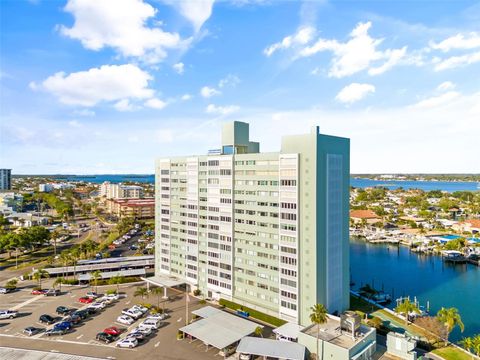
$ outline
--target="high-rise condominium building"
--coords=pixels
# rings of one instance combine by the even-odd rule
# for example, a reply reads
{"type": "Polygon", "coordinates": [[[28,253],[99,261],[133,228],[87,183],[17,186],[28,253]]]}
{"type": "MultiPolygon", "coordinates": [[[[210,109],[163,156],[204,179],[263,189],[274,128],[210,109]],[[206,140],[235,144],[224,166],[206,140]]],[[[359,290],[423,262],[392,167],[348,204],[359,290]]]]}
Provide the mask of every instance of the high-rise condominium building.
{"type": "Polygon", "coordinates": [[[11,188],[11,169],[0,169],[0,190],[10,190],[11,188]]]}
{"type": "Polygon", "coordinates": [[[156,276],[173,276],[186,282],[193,289],[200,289],[207,297],[224,298],[275,316],[304,325],[309,324],[310,307],[318,302],[324,304],[331,313],[345,310],[349,305],[349,246],[348,241],[349,211],[349,139],[319,134],[319,127],[314,127],[310,134],[283,137],[280,153],[259,153],[259,143],[249,141],[249,125],[241,122],[231,122],[223,125],[221,150],[202,156],[189,156],[158,159],[156,163],[156,276]]]}

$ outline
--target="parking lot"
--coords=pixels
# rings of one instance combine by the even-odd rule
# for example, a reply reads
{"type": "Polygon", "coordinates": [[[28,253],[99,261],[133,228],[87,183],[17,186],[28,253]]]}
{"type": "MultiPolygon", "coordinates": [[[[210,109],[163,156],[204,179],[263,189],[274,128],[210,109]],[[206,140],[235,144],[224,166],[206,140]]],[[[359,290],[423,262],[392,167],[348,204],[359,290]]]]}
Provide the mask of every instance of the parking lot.
{"type": "MultiPolygon", "coordinates": [[[[61,295],[56,297],[46,297],[42,295],[30,295],[31,287],[23,288],[18,291],[0,296],[0,309],[18,310],[18,317],[13,319],[0,320],[0,338],[3,346],[17,347],[98,357],[120,359],[138,359],[152,356],[163,359],[210,359],[219,358],[217,350],[210,348],[207,352],[204,345],[200,343],[190,343],[186,340],[176,341],[177,330],[185,324],[185,299],[182,293],[170,289],[168,294],[171,300],[167,301],[165,305],[169,316],[159,329],[133,349],[115,347],[116,342],[107,344],[96,341],[95,336],[104,329],[113,326],[124,329],[121,339],[142,321],[141,318],[129,326],[120,324],[116,322],[117,317],[121,315],[123,309],[128,308],[137,303],[146,302],[156,304],[158,299],[154,296],[144,300],[133,295],[136,288],[144,285],[127,285],[120,288],[123,297],[114,303],[83,321],[66,334],[48,337],[41,333],[29,337],[23,333],[23,329],[30,326],[41,328],[49,328],[54,327],[39,323],[39,318],[43,313],[56,317],[56,307],[61,306],[78,309],[84,309],[89,305],[78,302],[79,298],[85,295],[87,291],[91,291],[90,287],[70,289],[63,287],[61,295]]],[[[195,298],[190,298],[189,311],[202,307],[195,298]]],[[[99,287],[98,292],[102,293],[113,286],[99,287]]]]}

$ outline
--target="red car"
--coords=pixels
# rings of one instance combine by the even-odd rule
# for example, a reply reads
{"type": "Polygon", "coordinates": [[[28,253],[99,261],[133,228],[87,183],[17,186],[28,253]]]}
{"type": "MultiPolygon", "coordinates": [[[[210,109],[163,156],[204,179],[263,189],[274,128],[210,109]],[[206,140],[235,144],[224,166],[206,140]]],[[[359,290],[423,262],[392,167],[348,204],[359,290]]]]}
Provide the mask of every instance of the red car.
{"type": "Polygon", "coordinates": [[[92,303],[94,299],[90,298],[85,296],[85,297],[78,298],[80,299],[78,300],[80,303],[84,303],[88,304],[92,303]]]}
{"type": "Polygon", "coordinates": [[[115,327],[110,327],[105,329],[104,328],[103,332],[113,336],[117,336],[121,334],[122,332],[119,328],[115,327]]]}
{"type": "Polygon", "coordinates": [[[31,294],[34,295],[42,295],[46,293],[48,291],[45,289],[36,289],[32,290],[31,294]]]}

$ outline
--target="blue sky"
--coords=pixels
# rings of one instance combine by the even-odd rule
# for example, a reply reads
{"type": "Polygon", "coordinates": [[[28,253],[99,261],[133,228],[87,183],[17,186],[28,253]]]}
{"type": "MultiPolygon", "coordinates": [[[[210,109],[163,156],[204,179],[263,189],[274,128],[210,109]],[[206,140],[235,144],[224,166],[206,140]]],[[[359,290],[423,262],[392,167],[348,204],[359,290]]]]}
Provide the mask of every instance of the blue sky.
{"type": "Polygon", "coordinates": [[[282,135],[308,132],[311,125],[319,125],[321,132],[351,138],[351,172],[480,172],[480,5],[475,1],[201,1],[119,0],[19,1],[1,1],[0,68],[0,119],[1,140],[0,167],[11,167],[16,174],[62,173],[92,174],[107,173],[153,173],[155,157],[205,153],[219,144],[221,123],[232,119],[250,122],[252,140],[260,141],[262,151],[278,151],[282,135]]]}

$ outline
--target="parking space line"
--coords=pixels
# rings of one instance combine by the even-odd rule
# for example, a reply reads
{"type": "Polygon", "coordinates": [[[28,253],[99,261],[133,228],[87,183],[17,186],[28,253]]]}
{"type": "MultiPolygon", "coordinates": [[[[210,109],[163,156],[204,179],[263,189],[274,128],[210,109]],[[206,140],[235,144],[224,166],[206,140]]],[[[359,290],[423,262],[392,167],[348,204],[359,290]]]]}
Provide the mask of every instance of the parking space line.
{"type": "Polygon", "coordinates": [[[76,339],[81,339],[84,335],[85,334],[82,334],[78,336],[77,335],[76,339]]]}
{"type": "Polygon", "coordinates": [[[154,347],[158,347],[160,344],[160,342],[156,342],[158,343],[155,343],[154,347]]]}

